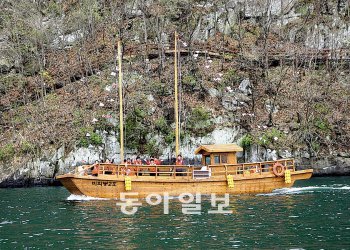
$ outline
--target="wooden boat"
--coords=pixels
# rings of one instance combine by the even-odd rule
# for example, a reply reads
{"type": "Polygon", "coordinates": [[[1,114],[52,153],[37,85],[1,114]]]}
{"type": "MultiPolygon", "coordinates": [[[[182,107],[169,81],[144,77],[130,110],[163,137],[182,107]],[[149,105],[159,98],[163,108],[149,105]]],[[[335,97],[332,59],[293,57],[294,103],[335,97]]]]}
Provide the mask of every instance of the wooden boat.
{"type": "Polygon", "coordinates": [[[226,144],[224,145],[201,145],[194,153],[202,155],[202,162],[201,166],[180,165],[160,165],[156,166],[144,165],[134,165],[114,164],[104,163],[76,168],[74,172],[63,175],[57,177],[62,183],[72,194],[106,198],[120,198],[120,194],[129,192],[136,193],[138,197],[145,197],[150,194],[154,193],[159,194],[167,193],[172,196],[177,196],[183,193],[220,194],[236,194],[267,193],[279,188],[291,187],[296,180],[307,179],[311,177],[313,170],[311,169],[296,171],[293,159],[284,159],[275,161],[271,161],[248,163],[237,163],[236,153],[243,149],[234,144],[226,144]],[[91,168],[98,168],[98,173],[96,177],[91,174],[91,168]]]}
{"type": "MultiPolygon", "coordinates": [[[[194,153],[202,155],[202,161],[200,166],[168,165],[149,166],[141,165],[130,165],[105,163],[78,167],[73,172],[56,177],[72,194],[106,198],[120,198],[121,193],[129,192],[136,193],[138,197],[144,197],[153,193],[166,193],[175,197],[183,193],[220,194],[266,193],[278,188],[291,187],[296,180],[307,179],[311,177],[313,169],[296,171],[293,159],[285,159],[272,161],[238,164],[236,154],[244,149],[234,144],[226,144],[224,145],[202,145],[194,153]]],[[[118,45],[119,77],[120,145],[121,160],[124,156],[122,89],[122,64],[121,45],[119,40],[118,45]]],[[[179,155],[179,130],[177,76],[177,35],[175,32],[175,48],[174,52],[175,64],[175,102],[174,106],[175,116],[175,123],[176,155],[179,155]]]]}

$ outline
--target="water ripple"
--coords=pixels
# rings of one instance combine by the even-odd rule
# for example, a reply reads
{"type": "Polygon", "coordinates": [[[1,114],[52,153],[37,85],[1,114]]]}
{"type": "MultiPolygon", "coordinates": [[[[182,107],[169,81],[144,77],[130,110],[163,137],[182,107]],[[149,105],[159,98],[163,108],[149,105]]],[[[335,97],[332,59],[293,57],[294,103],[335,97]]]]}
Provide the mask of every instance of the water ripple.
{"type": "Polygon", "coordinates": [[[128,216],[121,213],[114,200],[70,196],[64,188],[0,189],[1,200],[0,219],[0,249],[27,248],[68,248],[72,249],[101,247],[109,249],[122,248],[126,249],[135,248],[172,248],[176,249],[189,248],[225,248],[272,249],[276,248],[289,249],[316,249],[321,247],[327,249],[346,249],[350,238],[350,227],[349,198],[350,178],[315,178],[301,184],[305,186],[277,190],[270,194],[252,195],[240,195],[230,196],[230,208],[233,214],[208,214],[208,210],[212,210],[210,196],[202,196],[201,215],[190,215],[182,214],[182,203],[175,200],[170,201],[168,215],[163,215],[163,205],[154,206],[146,205],[145,200],[134,216],[128,216]]]}
{"type": "Polygon", "coordinates": [[[323,186],[315,186],[301,187],[283,188],[274,190],[272,193],[269,193],[257,194],[257,196],[269,196],[289,194],[295,194],[312,193],[316,191],[318,192],[334,190],[350,190],[350,186],[343,186],[339,187],[329,186],[321,185],[323,186]]]}

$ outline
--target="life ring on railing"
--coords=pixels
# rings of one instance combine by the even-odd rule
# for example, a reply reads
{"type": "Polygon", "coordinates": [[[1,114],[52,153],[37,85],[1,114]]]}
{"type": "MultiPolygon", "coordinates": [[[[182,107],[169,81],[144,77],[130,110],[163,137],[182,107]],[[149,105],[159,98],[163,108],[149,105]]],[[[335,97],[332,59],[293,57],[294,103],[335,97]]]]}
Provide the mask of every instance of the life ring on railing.
{"type": "Polygon", "coordinates": [[[276,177],[280,177],[284,176],[285,171],[286,167],[280,163],[279,162],[275,162],[277,163],[274,163],[273,167],[273,171],[274,175],[278,176],[276,177]]]}

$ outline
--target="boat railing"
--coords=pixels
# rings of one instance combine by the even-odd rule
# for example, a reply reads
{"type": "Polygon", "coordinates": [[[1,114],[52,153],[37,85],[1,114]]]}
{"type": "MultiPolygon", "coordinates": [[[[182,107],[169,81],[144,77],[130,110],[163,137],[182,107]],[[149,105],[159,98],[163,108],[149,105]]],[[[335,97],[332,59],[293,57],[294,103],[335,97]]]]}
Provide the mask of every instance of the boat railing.
{"type": "Polygon", "coordinates": [[[78,175],[92,175],[94,176],[101,175],[134,176],[155,176],[156,178],[159,176],[171,176],[175,177],[177,176],[188,177],[192,176],[192,166],[184,165],[128,165],[122,164],[116,165],[118,164],[104,163],[99,163],[97,164],[82,166],[75,168],[74,173],[78,175]]]}
{"type": "Polygon", "coordinates": [[[93,169],[95,165],[83,165],[79,166],[73,169],[72,171],[68,172],[68,174],[81,175],[86,175],[91,174],[92,170],[93,169]]]}
{"type": "Polygon", "coordinates": [[[294,159],[283,159],[279,160],[272,161],[256,162],[252,163],[232,164],[227,164],[223,167],[225,167],[225,174],[228,175],[243,175],[258,174],[262,175],[268,173],[273,173],[273,167],[276,163],[280,164],[285,167],[286,171],[287,170],[295,171],[295,164],[294,159]]]}
{"type": "Polygon", "coordinates": [[[106,175],[129,176],[136,176],[137,179],[140,176],[153,176],[156,178],[160,177],[187,178],[196,178],[196,175],[200,176],[201,171],[209,173],[208,177],[235,175],[241,175],[245,176],[253,174],[255,175],[273,173],[273,168],[274,164],[278,163],[284,166],[287,170],[295,171],[295,166],[294,159],[284,159],[280,160],[249,163],[233,164],[210,165],[206,166],[176,165],[138,165],[120,164],[102,163],[91,165],[86,165],[75,168],[74,173],[80,175],[106,175]]]}
{"type": "Polygon", "coordinates": [[[177,177],[181,177],[183,178],[188,177],[188,178],[192,176],[192,170],[191,166],[181,165],[133,165],[123,166],[124,165],[120,166],[121,171],[118,171],[119,174],[124,175],[125,175],[126,172],[128,175],[139,177],[140,176],[153,176],[156,178],[161,177],[159,176],[166,177],[171,177],[175,178],[177,177]],[[127,168],[131,171],[128,174],[125,170],[125,168],[127,168]]]}

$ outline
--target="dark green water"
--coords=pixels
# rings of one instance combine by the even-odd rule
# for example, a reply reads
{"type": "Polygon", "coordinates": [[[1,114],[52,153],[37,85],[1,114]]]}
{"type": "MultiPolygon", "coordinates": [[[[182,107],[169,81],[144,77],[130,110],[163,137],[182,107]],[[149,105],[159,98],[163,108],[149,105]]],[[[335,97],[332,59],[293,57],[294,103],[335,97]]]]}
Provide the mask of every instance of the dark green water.
{"type": "Polygon", "coordinates": [[[287,249],[350,249],[350,177],[339,177],[337,178],[317,178],[297,183],[294,188],[279,190],[271,194],[230,196],[230,205],[233,214],[208,214],[207,211],[211,209],[210,197],[203,197],[201,215],[185,215],[181,213],[182,204],[177,200],[170,200],[170,208],[169,215],[163,215],[163,205],[151,206],[146,204],[145,200],[141,200],[143,204],[134,216],[123,215],[113,200],[85,200],[75,201],[67,200],[69,193],[62,187],[18,189],[0,189],[1,200],[0,207],[0,249],[49,249],[109,249],[152,248],[160,249],[167,248],[181,249],[186,248],[206,248],[287,249]]]}

